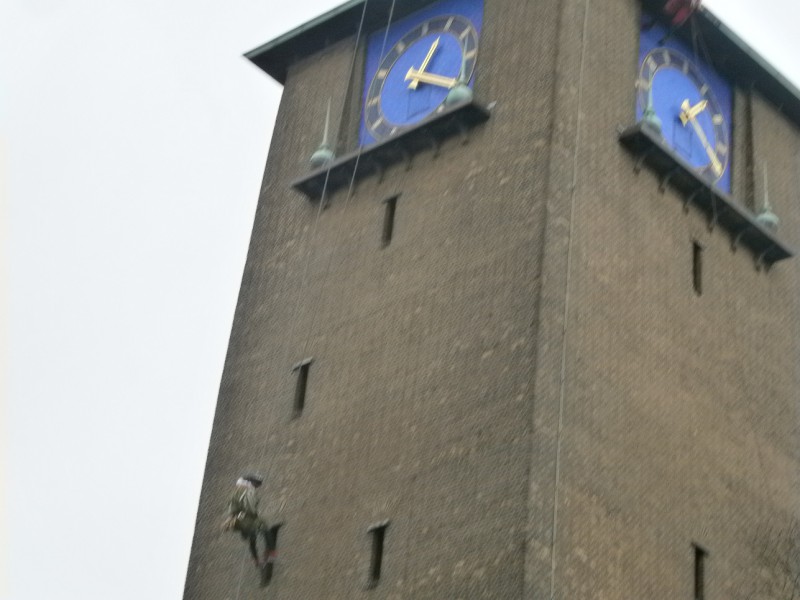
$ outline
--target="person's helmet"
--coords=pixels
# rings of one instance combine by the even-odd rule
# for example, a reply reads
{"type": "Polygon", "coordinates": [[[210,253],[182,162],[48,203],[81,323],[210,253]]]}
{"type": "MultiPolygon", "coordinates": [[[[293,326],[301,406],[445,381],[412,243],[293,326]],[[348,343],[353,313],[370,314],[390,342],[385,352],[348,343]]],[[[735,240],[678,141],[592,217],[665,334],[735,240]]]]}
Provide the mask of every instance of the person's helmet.
{"type": "Polygon", "coordinates": [[[240,478],[251,483],[254,487],[258,488],[262,484],[264,479],[262,475],[258,472],[254,470],[247,470],[240,478]]]}

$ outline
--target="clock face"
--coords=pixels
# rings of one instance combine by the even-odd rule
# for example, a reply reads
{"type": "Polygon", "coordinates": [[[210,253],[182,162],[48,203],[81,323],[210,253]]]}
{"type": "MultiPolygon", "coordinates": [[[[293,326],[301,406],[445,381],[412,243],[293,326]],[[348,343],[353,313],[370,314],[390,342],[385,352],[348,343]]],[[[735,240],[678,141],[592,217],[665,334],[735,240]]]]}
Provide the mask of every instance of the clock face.
{"type": "Polygon", "coordinates": [[[636,83],[637,95],[637,117],[640,121],[649,105],[661,122],[661,131],[664,141],[700,175],[724,191],[730,192],[731,117],[732,93],[730,84],[707,63],[694,55],[691,49],[673,36],[667,37],[667,29],[658,24],[642,31],[639,75],[636,83]]]}
{"type": "Polygon", "coordinates": [[[389,27],[371,35],[368,44],[360,137],[361,144],[368,144],[388,138],[411,128],[420,121],[442,109],[450,89],[460,82],[471,86],[478,50],[478,41],[482,12],[482,0],[447,0],[433,4],[397,22],[389,27]]]}

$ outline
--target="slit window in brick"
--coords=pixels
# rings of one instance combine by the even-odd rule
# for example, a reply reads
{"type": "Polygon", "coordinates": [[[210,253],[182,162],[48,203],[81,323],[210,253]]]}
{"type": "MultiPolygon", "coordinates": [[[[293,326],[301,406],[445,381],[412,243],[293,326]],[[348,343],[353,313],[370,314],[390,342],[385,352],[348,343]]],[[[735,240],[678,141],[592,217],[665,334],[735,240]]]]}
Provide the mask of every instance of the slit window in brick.
{"type": "Polygon", "coordinates": [[[298,417],[304,411],[306,397],[309,373],[310,367],[313,359],[307,358],[293,366],[293,370],[296,374],[296,381],[293,405],[293,413],[294,417],[298,417]]]}
{"type": "Polygon", "coordinates": [[[705,589],[705,566],[707,555],[707,551],[695,544],[693,545],[694,555],[694,600],[706,600],[705,589]]]}
{"type": "Polygon", "coordinates": [[[703,249],[702,245],[695,241],[693,245],[692,272],[693,282],[693,287],[695,292],[698,296],[702,295],[702,287],[703,283],[702,279],[703,267],[703,249]]]}
{"type": "Polygon", "coordinates": [[[391,242],[393,236],[396,207],[398,197],[396,196],[384,201],[385,210],[384,211],[384,217],[382,235],[382,247],[388,246],[391,242]]]}
{"type": "Polygon", "coordinates": [[[371,588],[377,586],[380,580],[383,562],[385,539],[386,531],[388,527],[388,520],[369,527],[368,531],[371,536],[371,555],[369,569],[369,573],[367,585],[371,588]]]}

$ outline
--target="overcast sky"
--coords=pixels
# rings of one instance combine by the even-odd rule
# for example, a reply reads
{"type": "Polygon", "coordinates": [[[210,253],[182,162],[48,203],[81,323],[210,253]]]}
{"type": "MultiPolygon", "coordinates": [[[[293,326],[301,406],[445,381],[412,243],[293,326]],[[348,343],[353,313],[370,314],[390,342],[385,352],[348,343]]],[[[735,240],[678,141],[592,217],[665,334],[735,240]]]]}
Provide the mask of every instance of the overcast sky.
{"type": "MultiPolygon", "coordinates": [[[[319,0],[115,0],[0,0],[0,282],[0,327],[6,344],[0,348],[4,405],[0,417],[0,478],[0,588],[0,598],[14,600],[168,599],[181,597],[216,396],[280,88],[240,55],[339,3],[319,0]]],[[[799,2],[790,0],[748,0],[706,0],[708,6],[797,85],[800,81],[799,2]]]]}

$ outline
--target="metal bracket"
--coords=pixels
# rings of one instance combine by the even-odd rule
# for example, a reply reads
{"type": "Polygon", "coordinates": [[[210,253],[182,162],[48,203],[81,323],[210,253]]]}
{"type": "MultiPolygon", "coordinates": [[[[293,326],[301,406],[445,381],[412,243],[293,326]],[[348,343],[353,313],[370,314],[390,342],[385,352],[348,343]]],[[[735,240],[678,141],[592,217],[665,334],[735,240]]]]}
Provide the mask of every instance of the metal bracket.
{"type": "Polygon", "coordinates": [[[401,145],[399,146],[400,154],[402,157],[405,164],[405,171],[410,171],[412,167],[413,155],[409,152],[405,146],[401,145]]]}
{"type": "Polygon", "coordinates": [[[634,173],[639,174],[646,159],[654,150],[655,146],[650,146],[639,156],[635,164],[634,169],[634,173]]]}
{"type": "Polygon", "coordinates": [[[689,208],[696,198],[705,188],[699,187],[692,192],[688,197],[684,203],[683,209],[685,214],[689,212],[689,208]]]}
{"type": "Polygon", "coordinates": [[[438,158],[441,146],[438,139],[434,136],[428,132],[427,136],[430,141],[431,145],[431,149],[433,150],[433,158],[438,158]]]}
{"type": "Polygon", "coordinates": [[[668,184],[670,180],[674,175],[680,171],[680,168],[676,167],[671,170],[665,175],[660,184],[659,189],[662,194],[665,193],[668,184]]]}
{"type": "Polygon", "coordinates": [[[468,129],[465,125],[461,120],[457,120],[456,123],[461,139],[461,145],[465,145],[468,143],[469,139],[468,133],[468,129]]]}
{"type": "Polygon", "coordinates": [[[750,225],[741,229],[736,235],[733,240],[731,249],[735,252],[737,249],[742,237],[745,233],[751,229],[750,225]]]}
{"type": "Polygon", "coordinates": [[[322,208],[325,209],[330,203],[330,192],[327,186],[331,173],[329,168],[326,173],[325,178],[322,185],[318,186],[318,201],[322,204],[322,208]]]}
{"type": "Polygon", "coordinates": [[[348,197],[354,196],[357,192],[360,185],[365,178],[358,176],[358,172],[360,172],[363,167],[359,165],[356,172],[351,175],[350,180],[349,186],[347,187],[348,197]]]}
{"type": "Polygon", "coordinates": [[[765,270],[769,268],[769,263],[766,262],[765,257],[768,252],[774,248],[774,244],[769,246],[769,247],[759,254],[756,260],[755,266],[757,271],[765,270]]]}
{"type": "Polygon", "coordinates": [[[711,196],[712,213],[712,217],[709,222],[708,227],[709,232],[713,232],[713,231],[717,224],[719,215],[717,208],[717,200],[716,195],[712,193],[711,196]]]}
{"type": "Polygon", "coordinates": [[[377,178],[379,184],[383,182],[385,173],[385,167],[383,163],[378,160],[373,158],[371,162],[375,169],[377,173],[377,178]]]}

